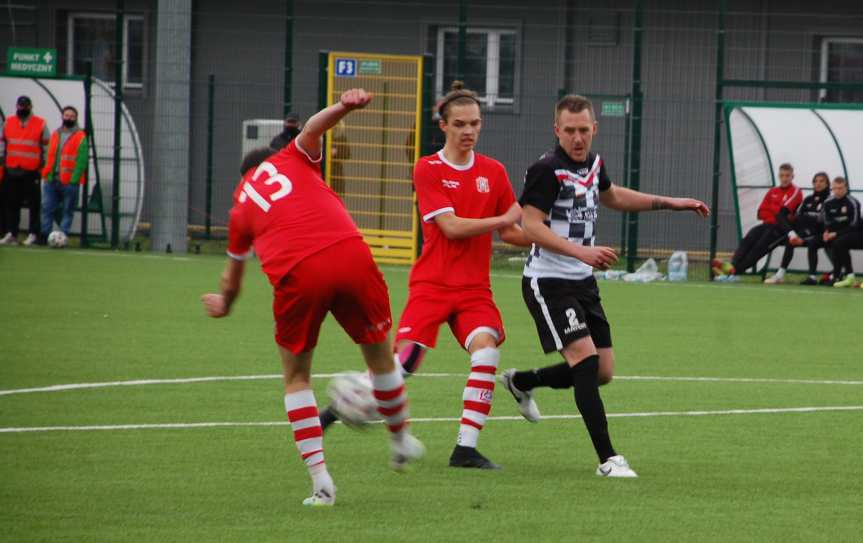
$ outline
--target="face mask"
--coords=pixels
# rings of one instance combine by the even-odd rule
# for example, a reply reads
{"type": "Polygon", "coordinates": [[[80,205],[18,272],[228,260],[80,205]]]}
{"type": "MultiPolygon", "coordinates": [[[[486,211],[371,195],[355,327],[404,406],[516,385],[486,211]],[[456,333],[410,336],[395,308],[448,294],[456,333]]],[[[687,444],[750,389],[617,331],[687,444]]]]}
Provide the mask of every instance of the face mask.
{"type": "Polygon", "coordinates": [[[30,109],[17,109],[16,114],[20,119],[24,119],[28,117],[30,113],[30,109]]]}
{"type": "Polygon", "coordinates": [[[77,124],[77,120],[64,119],[63,121],[63,125],[68,128],[72,128],[73,127],[77,124]]]}

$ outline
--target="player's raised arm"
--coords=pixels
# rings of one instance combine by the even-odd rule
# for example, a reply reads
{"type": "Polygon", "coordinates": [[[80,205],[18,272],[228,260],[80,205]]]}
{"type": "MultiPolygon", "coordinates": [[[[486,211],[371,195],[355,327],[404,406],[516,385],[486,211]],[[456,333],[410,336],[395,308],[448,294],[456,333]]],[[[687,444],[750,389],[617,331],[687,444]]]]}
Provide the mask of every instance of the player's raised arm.
{"type": "Polygon", "coordinates": [[[353,110],[365,107],[372,99],[372,94],[362,89],[349,89],[342,94],[338,103],[332,105],[320,111],[308,119],[297,139],[300,146],[313,160],[321,156],[321,138],[325,132],[332,128],[344,117],[353,110]]]}
{"type": "Polygon", "coordinates": [[[690,210],[703,217],[709,216],[710,212],[709,207],[702,201],[690,198],[677,198],[644,193],[623,187],[612,185],[609,189],[600,193],[600,202],[607,207],[620,211],[636,212],[669,209],[667,210],[680,211],[690,210]]]}

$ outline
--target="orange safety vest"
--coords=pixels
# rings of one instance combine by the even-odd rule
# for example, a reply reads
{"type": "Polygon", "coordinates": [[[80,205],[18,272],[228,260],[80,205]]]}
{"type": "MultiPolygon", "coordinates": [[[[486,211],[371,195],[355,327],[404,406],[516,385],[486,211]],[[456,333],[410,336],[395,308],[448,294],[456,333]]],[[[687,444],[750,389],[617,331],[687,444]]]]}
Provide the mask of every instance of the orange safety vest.
{"type": "Polygon", "coordinates": [[[4,128],[4,135],[6,142],[6,155],[5,164],[6,168],[16,168],[31,171],[38,171],[42,163],[42,137],[45,127],[45,119],[31,114],[26,126],[22,125],[17,115],[7,118],[4,128]]]}
{"type": "MultiPolygon", "coordinates": [[[[71,180],[76,166],[79,147],[86,137],[85,131],[79,129],[67,140],[61,151],[59,171],[59,179],[62,184],[69,184],[71,180]]],[[[50,141],[46,164],[42,171],[42,178],[48,178],[53,172],[60,138],[59,129],[52,133],[50,141]]],[[[82,185],[86,183],[86,169],[80,177],[79,182],[82,185]]]]}

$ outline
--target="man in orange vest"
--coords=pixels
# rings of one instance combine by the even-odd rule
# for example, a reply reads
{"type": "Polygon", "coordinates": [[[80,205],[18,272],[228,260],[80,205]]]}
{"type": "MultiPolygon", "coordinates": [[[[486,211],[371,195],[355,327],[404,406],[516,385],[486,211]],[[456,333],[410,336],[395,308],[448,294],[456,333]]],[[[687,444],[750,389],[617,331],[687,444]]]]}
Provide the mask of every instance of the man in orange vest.
{"type": "Polygon", "coordinates": [[[88,166],[88,142],[85,132],[77,125],[78,111],[72,106],[67,106],[62,109],[63,125],[51,134],[45,167],[42,170],[42,235],[45,239],[53,228],[55,213],[59,205],[62,205],[61,229],[68,237],[78,196],[79,187],[85,183],[88,166]]]}
{"type": "Polygon", "coordinates": [[[29,233],[23,245],[34,245],[38,240],[40,219],[39,214],[41,194],[40,185],[40,172],[49,138],[49,132],[44,119],[32,114],[32,102],[28,96],[19,96],[16,105],[16,116],[6,119],[0,135],[0,170],[6,169],[1,186],[5,205],[7,234],[0,240],[0,244],[16,244],[19,228],[21,204],[25,201],[29,204],[29,233]]]}

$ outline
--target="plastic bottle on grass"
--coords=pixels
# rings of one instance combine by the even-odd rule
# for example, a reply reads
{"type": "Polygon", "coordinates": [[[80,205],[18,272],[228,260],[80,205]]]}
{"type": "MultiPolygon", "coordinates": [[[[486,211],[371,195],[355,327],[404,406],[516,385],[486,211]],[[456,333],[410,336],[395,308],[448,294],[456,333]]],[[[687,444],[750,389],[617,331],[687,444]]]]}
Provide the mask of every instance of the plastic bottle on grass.
{"type": "Polygon", "coordinates": [[[688,264],[687,253],[684,251],[674,251],[669,259],[667,271],[668,280],[672,282],[682,282],[687,280],[688,264]]]}

